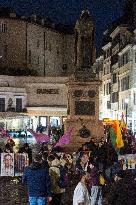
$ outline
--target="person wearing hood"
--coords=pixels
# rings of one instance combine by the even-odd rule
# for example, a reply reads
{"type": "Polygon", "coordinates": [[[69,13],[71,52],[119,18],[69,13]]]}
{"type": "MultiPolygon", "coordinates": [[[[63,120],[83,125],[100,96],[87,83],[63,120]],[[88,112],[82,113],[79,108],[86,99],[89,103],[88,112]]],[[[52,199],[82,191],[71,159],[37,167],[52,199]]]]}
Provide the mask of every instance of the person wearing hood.
{"type": "Polygon", "coordinates": [[[24,173],[22,178],[22,182],[26,184],[28,188],[29,196],[29,201],[30,205],[46,205],[47,200],[49,203],[52,199],[51,194],[51,182],[49,174],[48,168],[42,165],[42,156],[38,154],[35,154],[33,158],[33,163],[29,166],[25,168],[24,173]]]}

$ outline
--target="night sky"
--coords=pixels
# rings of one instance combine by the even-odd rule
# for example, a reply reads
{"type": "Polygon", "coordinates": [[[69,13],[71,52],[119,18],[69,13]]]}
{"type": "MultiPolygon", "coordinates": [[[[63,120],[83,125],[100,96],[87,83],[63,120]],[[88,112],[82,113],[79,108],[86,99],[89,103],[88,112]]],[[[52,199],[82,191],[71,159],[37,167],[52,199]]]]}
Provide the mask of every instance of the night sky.
{"type": "Polygon", "coordinates": [[[11,1],[11,6],[20,14],[30,14],[33,12],[35,12],[43,16],[47,16],[47,17],[51,18],[52,21],[56,23],[69,24],[75,24],[76,20],[79,16],[82,10],[86,8],[90,11],[93,17],[94,23],[96,27],[96,38],[95,36],[97,47],[99,47],[101,40],[102,33],[107,27],[109,25],[116,19],[120,16],[122,15],[122,8],[125,1],[126,0],[0,0],[0,5],[3,6],[9,6],[11,1]]]}

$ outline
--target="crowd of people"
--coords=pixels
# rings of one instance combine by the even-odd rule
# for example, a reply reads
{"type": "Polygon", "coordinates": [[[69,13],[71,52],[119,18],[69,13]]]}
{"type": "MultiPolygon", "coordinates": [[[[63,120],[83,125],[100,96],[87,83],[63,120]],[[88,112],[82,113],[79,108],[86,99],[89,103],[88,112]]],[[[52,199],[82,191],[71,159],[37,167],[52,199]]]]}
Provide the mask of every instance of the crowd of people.
{"type": "MultiPolygon", "coordinates": [[[[43,142],[35,151],[27,142],[19,148],[18,153],[24,153],[28,154],[29,162],[29,166],[25,168],[22,179],[23,183],[28,186],[29,200],[30,205],[43,205],[47,204],[54,205],[69,205],[73,203],[73,205],[101,205],[105,204],[112,205],[134,205],[136,200],[135,192],[136,190],[135,169],[131,170],[123,170],[123,166],[118,160],[118,155],[132,154],[136,153],[135,139],[133,135],[127,132],[124,137],[124,146],[118,151],[113,147],[110,139],[108,136],[103,138],[99,141],[97,141],[93,138],[88,142],[82,145],[76,152],[70,153],[65,152],[61,147],[54,147],[53,144],[43,142]]],[[[9,153],[13,153],[15,144],[13,140],[9,139],[1,152],[9,153]]]]}
{"type": "MultiPolygon", "coordinates": [[[[71,197],[73,200],[73,205],[101,205],[105,203],[109,205],[120,205],[124,204],[128,205],[134,205],[136,198],[135,194],[136,188],[135,174],[135,170],[128,170],[124,171],[122,165],[118,161],[118,157],[119,153],[115,150],[109,140],[103,138],[98,144],[93,137],[90,141],[82,145],[76,152],[72,153],[64,153],[62,149],[58,147],[54,148],[49,146],[45,143],[43,143],[38,155],[34,156],[34,160],[30,167],[26,168],[23,176],[23,182],[27,183],[29,191],[29,198],[30,204],[37,204],[32,202],[35,200],[43,200],[45,205],[47,202],[52,205],[62,205],[60,204],[70,205],[70,199],[67,198],[68,190],[72,187],[74,187],[71,197]],[[42,189],[43,181],[46,181],[44,188],[42,189]],[[41,172],[38,170],[43,170],[44,174],[38,174],[41,172]],[[33,193],[34,189],[37,191],[33,193]],[[45,193],[42,193],[41,189],[45,193]]],[[[124,139],[125,145],[120,151],[120,154],[130,154],[135,153],[135,147],[129,135],[127,135],[125,141],[124,139]]]]}

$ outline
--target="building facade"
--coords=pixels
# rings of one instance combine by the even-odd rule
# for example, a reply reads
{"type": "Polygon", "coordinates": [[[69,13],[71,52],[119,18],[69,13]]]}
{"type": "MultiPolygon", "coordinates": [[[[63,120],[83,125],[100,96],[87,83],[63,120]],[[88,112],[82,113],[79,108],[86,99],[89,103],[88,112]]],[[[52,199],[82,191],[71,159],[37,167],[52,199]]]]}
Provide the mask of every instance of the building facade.
{"type": "Polygon", "coordinates": [[[102,53],[97,59],[95,63],[95,67],[99,70],[99,75],[102,81],[102,85],[100,89],[100,119],[108,118],[117,119],[121,119],[123,114],[128,125],[135,133],[136,131],[136,101],[136,54],[135,35],[135,31],[133,32],[128,29],[127,25],[119,25],[111,31],[109,30],[105,31],[104,34],[106,36],[107,40],[102,48],[102,53]]]}
{"type": "Polygon", "coordinates": [[[48,25],[48,23],[45,19],[39,18],[35,15],[33,15],[30,17],[18,16],[13,12],[5,8],[0,8],[0,62],[1,74],[9,74],[11,73],[17,75],[21,74],[25,75],[50,76],[63,76],[69,74],[72,70],[73,66],[74,42],[74,35],[71,35],[67,32],[60,31],[56,26],[52,24],[48,25]]]}
{"type": "Polygon", "coordinates": [[[0,76],[0,124],[8,130],[13,129],[17,130],[22,129],[30,128],[36,130],[37,126],[41,125],[45,127],[49,125],[59,127],[61,127],[67,115],[67,85],[68,77],[53,77],[55,78],[49,77],[27,77],[7,76],[3,75],[5,76],[0,76]]]}
{"type": "Polygon", "coordinates": [[[7,8],[0,8],[0,125],[9,130],[14,129],[16,130],[29,128],[36,130],[37,126],[41,125],[47,127],[48,125],[61,127],[67,115],[67,89],[68,75],[73,72],[74,62],[74,31],[67,32],[66,28],[59,28],[45,19],[40,18],[35,15],[29,17],[21,16],[17,16],[16,13],[7,8]]]}

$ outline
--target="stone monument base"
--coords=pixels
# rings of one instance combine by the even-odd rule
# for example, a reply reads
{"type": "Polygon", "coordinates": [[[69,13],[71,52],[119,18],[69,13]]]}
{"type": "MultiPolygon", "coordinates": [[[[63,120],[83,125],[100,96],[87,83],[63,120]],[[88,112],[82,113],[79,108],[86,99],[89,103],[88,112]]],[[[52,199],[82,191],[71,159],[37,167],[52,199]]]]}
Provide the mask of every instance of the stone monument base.
{"type": "Polygon", "coordinates": [[[104,127],[101,121],[98,120],[98,121],[90,119],[81,120],[80,118],[78,119],[68,119],[66,120],[64,125],[65,129],[65,131],[69,129],[70,128],[72,128],[72,136],[69,144],[65,146],[65,148],[71,151],[77,151],[78,148],[83,144],[90,141],[91,138],[94,138],[94,141],[99,142],[104,135],[104,127]],[[89,130],[90,132],[90,136],[83,136],[85,137],[80,136],[81,134],[80,130],[83,128],[84,125],[88,131],[89,130]]]}

